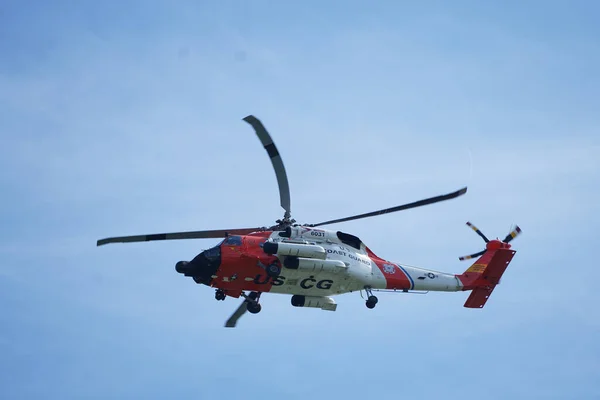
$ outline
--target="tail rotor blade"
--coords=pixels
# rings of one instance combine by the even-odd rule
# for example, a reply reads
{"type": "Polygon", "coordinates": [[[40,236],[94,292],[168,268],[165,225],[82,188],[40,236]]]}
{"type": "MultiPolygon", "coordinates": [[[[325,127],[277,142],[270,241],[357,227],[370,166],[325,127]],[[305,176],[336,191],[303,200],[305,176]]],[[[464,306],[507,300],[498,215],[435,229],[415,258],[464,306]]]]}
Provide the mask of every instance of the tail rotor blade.
{"type": "Polygon", "coordinates": [[[242,119],[252,126],[263,146],[267,152],[271,160],[276,176],[279,188],[281,206],[285,211],[285,217],[288,218],[291,216],[291,199],[289,185],[285,168],[280,154],[270,135],[260,120],[252,115],[249,115],[242,119]]]}
{"type": "Polygon", "coordinates": [[[466,224],[481,237],[487,244],[489,241],[489,239],[475,226],[472,223],[468,222],[466,224]]]}
{"type": "Polygon", "coordinates": [[[480,256],[484,254],[486,250],[484,250],[470,255],[459,257],[459,260],[462,261],[475,258],[480,256]]]}
{"type": "Polygon", "coordinates": [[[506,243],[508,243],[521,233],[521,231],[520,227],[516,226],[516,228],[511,232],[507,235],[503,241],[506,243]]]}
{"type": "MultiPolygon", "coordinates": [[[[503,241],[504,243],[508,243],[521,233],[520,227],[516,226],[514,230],[509,233],[503,241]]],[[[481,256],[488,250],[486,249],[476,253],[458,258],[462,261],[475,258],[481,256]]],[[[488,238],[476,227],[472,223],[468,222],[466,224],[480,236],[481,236],[486,243],[489,242],[488,238]]],[[[499,242],[497,239],[493,242],[499,242]]]]}

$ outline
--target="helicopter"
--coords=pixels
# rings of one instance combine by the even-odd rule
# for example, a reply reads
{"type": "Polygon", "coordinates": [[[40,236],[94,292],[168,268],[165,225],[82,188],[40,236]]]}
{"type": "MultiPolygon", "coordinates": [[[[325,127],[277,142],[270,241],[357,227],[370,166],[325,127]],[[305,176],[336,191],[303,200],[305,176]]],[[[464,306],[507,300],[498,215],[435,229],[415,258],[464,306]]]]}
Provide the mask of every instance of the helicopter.
{"type": "Polygon", "coordinates": [[[472,222],[466,224],[485,241],[485,248],[479,252],[458,258],[462,260],[476,259],[472,265],[460,275],[405,265],[387,260],[376,255],[359,237],[347,232],[322,228],[323,226],[411,209],[457,198],[467,193],[467,186],[450,193],[376,211],[310,224],[299,224],[292,218],[290,189],[283,160],[273,140],[261,121],[251,114],[242,119],[251,126],[271,160],[279,188],[280,204],[284,211],[283,217],[270,226],[166,233],[113,237],[97,240],[97,247],[105,244],[190,239],[221,239],[216,245],[198,254],[189,261],[180,261],[175,264],[176,272],[191,278],[195,283],[214,288],[216,301],[224,301],[227,297],[244,299],[225,324],[225,327],[235,327],[240,317],[247,312],[254,314],[261,312],[260,296],[266,293],[291,295],[291,306],[313,308],[336,312],[337,306],[334,296],[355,292],[365,293],[365,306],[371,310],[378,302],[375,292],[426,293],[430,291],[447,292],[472,291],[463,306],[469,308],[483,308],[497,285],[516,252],[509,243],[522,232],[518,225],[502,240],[489,240],[472,222]]]}

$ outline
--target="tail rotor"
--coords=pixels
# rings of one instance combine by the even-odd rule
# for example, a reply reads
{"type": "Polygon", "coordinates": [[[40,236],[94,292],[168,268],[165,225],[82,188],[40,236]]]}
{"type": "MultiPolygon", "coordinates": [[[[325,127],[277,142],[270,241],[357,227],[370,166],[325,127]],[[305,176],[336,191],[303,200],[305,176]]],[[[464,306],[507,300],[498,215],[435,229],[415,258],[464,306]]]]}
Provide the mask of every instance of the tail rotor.
{"type": "MultiPolygon", "coordinates": [[[[486,244],[486,249],[476,253],[465,256],[459,257],[459,260],[462,261],[472,259],[480,256],[484,254],[487,250],[487,245],[490,241],[477,227],[470,222],[467,222],[466,225],[470,227],[474,231],[483,239],[486,244]]],[[[515,228],[506,236],[502,242],[507,244],[511,241],[521,233],[521,228],[515,225],[515,228]]]]}

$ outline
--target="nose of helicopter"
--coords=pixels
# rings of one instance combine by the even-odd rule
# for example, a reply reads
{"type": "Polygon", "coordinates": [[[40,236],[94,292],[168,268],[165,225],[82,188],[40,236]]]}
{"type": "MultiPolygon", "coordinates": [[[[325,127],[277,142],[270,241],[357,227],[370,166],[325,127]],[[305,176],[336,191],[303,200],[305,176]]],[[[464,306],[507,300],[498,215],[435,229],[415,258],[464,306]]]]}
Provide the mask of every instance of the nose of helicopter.
{"type": "Polygon", "coordinates": [[[220,247],[217,247],[206,250],[197,255],[192,261],[180,261],[176,263],[175,268],[177,272],[189,277],[192,277],[198,283],[210,284],[213,274],[214,276],[219,267],[221,262],[221,254],[220,247]]]}
{"type": "Polygon", "coordinates": [[[191,261],[180,261],[176,263],[175,267],[175,271],[186,276],[198,276],[205,275],[209,266],[209,264],[205,257],[200,256],[195,258],[191,261]]]}
{"type": "Polygon", "coordinates": [[[178,263],[177,261],[175,268],[177,273],[185,273],[187,269],[186,267],[188,266],[189,262],[187,261],[179,261],[178,263]]]}

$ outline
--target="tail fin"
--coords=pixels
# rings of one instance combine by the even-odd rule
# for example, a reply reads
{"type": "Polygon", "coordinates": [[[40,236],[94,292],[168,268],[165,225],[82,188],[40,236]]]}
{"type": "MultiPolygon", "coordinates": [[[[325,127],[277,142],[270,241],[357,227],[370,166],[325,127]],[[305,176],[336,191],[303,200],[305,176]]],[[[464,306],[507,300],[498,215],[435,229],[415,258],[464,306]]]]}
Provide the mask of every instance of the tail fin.
{"type": "Polygon", "coordinates": [[[516,251],[510,249],[511,245],[498,240],[494,240],[487,243],[487,248],[483,254],[462,274],[456,276],[463,283],[463,290],[473,290],[463,307],[472,308],[483,308],[512,259],[516,251]]]}
{"type": "Polygon", "coordinates": [[[508,265],[516,252],[511,249],[510,242],[521,233],[521,229],[517,225],[502,241],[494,240],[490,241],[480,230],[471,223],[467,221],[467,225],[481,237],[486,242],[486,249],[480,252],[459,258],[461,260],[465,260],[479,257],[476,262],[462,274],[455,276],[463,283],[463,290],[473,290],[463,307],[472,308],[483,308],[496,286],[499,282],[508,265]]]}

